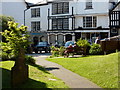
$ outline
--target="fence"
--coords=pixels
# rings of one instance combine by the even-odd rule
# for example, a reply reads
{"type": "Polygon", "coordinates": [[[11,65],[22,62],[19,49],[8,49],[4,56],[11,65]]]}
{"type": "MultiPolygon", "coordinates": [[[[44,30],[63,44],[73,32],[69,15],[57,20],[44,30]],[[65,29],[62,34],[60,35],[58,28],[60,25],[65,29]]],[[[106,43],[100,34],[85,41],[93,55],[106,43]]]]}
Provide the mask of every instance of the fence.
{"type": "Polygon", "coordinates": [[[114,52],[117,50],[119,50],[120,52],[120,35],[115,37],[109,38],[105,40],[100,41],[100,44],[102,48],[102,50],[104,53],[105,54],[109,53],[114,52]]]}

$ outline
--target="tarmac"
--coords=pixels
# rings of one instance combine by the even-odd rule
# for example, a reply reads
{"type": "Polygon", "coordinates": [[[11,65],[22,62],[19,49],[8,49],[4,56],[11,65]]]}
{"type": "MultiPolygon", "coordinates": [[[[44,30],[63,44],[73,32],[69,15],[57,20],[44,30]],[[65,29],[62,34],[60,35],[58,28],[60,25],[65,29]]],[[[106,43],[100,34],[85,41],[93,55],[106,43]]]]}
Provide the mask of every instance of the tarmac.
{"type": "Polygon", "coordinates": [[[71,71],[66,69],[60,65],[57,64],[49,61],[45,60],[46,59],[48,55],[42,55],[44,56],[40,55],[42,56],[36,55],[38,56],[33,56],[36,60],[36,64],[39,65],[43,66],[44,68],[55,76],[60,79],[64,82],[65,82],[66,86],[67,84],[69,88],[79,88],[84,89],[82,88],[95,89],[95,90],[98,89],[103,89],[92,82],[85,78],[80,76],[80,75],[77,74],[71,71]]]}

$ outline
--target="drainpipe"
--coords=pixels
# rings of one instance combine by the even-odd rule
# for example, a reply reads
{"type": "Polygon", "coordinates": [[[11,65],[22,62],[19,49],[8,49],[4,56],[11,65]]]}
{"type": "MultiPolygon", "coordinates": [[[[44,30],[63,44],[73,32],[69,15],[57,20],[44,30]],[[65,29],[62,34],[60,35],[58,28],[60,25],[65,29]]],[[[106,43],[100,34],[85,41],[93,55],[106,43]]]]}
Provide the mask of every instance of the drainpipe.
{"type": "Polygon", "coordinates": [[[30,7],[28,7],[24,10],[24,27],[25,25],[25,18],[26,14],[25,13],[30,7]]]}

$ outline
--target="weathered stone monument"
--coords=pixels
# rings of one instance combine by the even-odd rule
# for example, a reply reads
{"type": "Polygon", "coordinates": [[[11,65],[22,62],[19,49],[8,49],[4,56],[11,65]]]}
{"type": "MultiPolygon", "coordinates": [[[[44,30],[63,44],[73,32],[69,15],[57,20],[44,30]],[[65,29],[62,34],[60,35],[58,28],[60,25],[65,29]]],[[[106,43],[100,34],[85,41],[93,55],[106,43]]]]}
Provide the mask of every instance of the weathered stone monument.
{"type": "Polygon", "coordinates": [[[23,48],[21,48],[19,53],[18,58],[15,62],[15,64],[12,68],[11,73],[11,84],[13,88],[18,86],[24,83],[28,78],[28,67],[25,63],[25,53],[23,48]]]}

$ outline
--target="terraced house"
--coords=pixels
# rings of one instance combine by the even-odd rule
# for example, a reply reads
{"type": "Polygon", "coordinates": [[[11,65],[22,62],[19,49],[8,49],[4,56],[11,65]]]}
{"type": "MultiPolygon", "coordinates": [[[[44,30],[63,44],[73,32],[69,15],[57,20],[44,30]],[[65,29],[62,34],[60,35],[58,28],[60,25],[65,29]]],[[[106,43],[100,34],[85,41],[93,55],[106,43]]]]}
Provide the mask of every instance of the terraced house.
{"type": "Polygon", "coordinates": [[[48,41],[48,43],[55,44],[56,42],[60,44],[62,44],[67,41],[72,40],[72,41],[76,41],[80,38],[83,38],[88,40],[94,42],[95,37],[100,36],[102,40],[104,38],[110,37],[109,18],[109,11],[116,5],[117,1],[118,0],[55,0],[49,1],[42,2],[32,5],[30,5],[30,9],[25,12],[26,14],[25,24],[30,27],[29,28],[31,36],[31,40],[35,43],[34,44],[38,42],[39,41],[48,41]]]}

